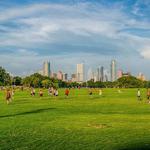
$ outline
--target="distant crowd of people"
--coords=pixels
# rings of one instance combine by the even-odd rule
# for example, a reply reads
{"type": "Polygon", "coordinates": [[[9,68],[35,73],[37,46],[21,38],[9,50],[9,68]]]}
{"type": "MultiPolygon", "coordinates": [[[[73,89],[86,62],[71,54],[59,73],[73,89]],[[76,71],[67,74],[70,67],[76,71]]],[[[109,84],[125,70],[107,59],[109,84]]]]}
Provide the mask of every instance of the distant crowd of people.
{"type": "MultiPolygon", "coordinates": [[[[14,88],[8,89],[10,88],[6,89],[6,100],[7,104],[10,104],[14,98],[15,91],[14,88]]],[[[51,96],[57,96],[55,97],[59,96],[59,93],[58,88],[50,87],[48,89],[48,95],[51,96]]],[[[98,93],[99,96],[102,96],[103,94],[103,93],[102,89],[98,89],[90,88],[88,90],[89,95],[92,96],[94,92],[98,93]]],[[[137,100],[140,101],[142,100],[141,90],[139,88],[137,91],[137,100]]],[[[67,98],[68,97],[70,92],[70,88],[66,88],[64,92],[64,94],[67,98]]],[[[149,104],[150,102],[150,90],[148,87],[147,92],[147,94],[146,94],[148,102],[149,104]]],[[[35,96],[36,95],[36,91],[35,88],[32,87],[31,90],[31,96],[35,96]]],[[[38,95],[40,96],[38,97],[43,97],[44,94],[43,89],[39,89],[38,95]]],[[[119,89],[118,88],[118,93],[122,93],[123,92],[119,89]]],[[[21,87],[22,92],[23,91],[23,87],[21,87]]],[[[78,89],[80,89],[79,87],[78,89]]]]}
{"type": "MultiPolygon", "coordinates": [[[[142,99],[141,90],[139,88],[137,91],[137,98],[140,102],[142,99]]],[[[149,104],[150,102],[150,89],[148,87],[146,93],[146,94],[148,102],[149,104]]]]}

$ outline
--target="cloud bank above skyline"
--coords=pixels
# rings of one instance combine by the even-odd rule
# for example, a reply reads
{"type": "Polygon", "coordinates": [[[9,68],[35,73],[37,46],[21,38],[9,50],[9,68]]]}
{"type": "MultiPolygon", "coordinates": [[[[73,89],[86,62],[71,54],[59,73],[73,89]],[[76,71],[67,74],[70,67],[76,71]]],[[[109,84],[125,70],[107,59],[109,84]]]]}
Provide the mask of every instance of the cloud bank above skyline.
{"type": "Polygon", "coordinates": [[[84,62],[87,68],[91,67],[95,68],[102,65],[109,69],[111,59],[116,59],[118,63],[118,68],[121,68],[126,71],[131,71],[134,75],[142,71],[149,79],[150,73],[149,69],[150,57],[150,0],[133,0],[132,2],[129,0],[109,0],[111,1],[97,0],[92,1],[84,0],[79,1],[77,0],[72,1],[62,0],[55,1],[45,0],[37,0],[36,2],[29,0],[25,0],[21,1],[17,0],[12,1],[7,0],[4,2],[0,2],[0,65],[1,65],[14,74],[21,75],[25,75],[36,71],[41,68],[44,60],[50,60],[52,63],[52,69],[55,71],[62,70],[69,73],[74,72],[76,63],[84,62]]]}

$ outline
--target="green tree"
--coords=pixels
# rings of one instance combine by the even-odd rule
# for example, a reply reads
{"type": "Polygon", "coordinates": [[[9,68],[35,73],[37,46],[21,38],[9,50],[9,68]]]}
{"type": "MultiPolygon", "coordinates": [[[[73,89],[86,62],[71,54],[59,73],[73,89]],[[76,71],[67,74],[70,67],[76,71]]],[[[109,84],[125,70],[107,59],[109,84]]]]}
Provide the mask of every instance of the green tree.
{"type": "Polygon", "coordinates": [[[53,86],[53,84],[51,80],[49,79],[44,79],[46,80],[42,80],[42,86],[46,88],[51,87],[49,86],[53,86]]]}
{"type": "Polygon", "coordinates": [[[10,85],[11,83],[11,78],[9,74],[10,73],[7,73],[5,69],[1,67],[0,68],[0,84],[1,86],[10,85]]]}
{"type": "Polygon", "coordinates": [[[138,88],[142,87],[140,88],[144,87],[144,82],[140,80],[133,76],[126,76],[128,77],[123,77],[118,79],[116,84],[117,84],[118,87],[125,88],[138,88]]]}
{"type": "Polygon", "coordinates": [[[13,85],[20,86],[18,85],[22,85],[22,78],[18,76],[14,77],[13,78],[13,85]]]}

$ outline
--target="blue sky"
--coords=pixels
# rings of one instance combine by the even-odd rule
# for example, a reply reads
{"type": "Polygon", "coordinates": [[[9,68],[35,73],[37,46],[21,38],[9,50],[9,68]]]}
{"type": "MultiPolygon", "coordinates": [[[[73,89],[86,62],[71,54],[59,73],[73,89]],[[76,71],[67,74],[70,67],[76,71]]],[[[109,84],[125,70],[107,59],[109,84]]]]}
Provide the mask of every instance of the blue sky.
{"type": "Polygon", "coordinates": [[[86,66],[86,69],[91,68],[95,69],[97,67],[102,65],[109,70],[110,63],[111,59],[116,59],[118,63],[118,68],[121,68],[125,71],[130,71],[135,75],[141,72],[145,74],[148,79],[150,79],[150,72],[149,68],[150,60],[150,0],[5,0],[0,2],[0,65],[4,66],[7,70],[16,75],[24,75],[29,74],[38,70],[42,67],[42,62],[45,60],[50,60],[52,64],[52,70],[55,71],[62,70],[65,72],[75,72],[76,63],[84,62],[86,66]]]}

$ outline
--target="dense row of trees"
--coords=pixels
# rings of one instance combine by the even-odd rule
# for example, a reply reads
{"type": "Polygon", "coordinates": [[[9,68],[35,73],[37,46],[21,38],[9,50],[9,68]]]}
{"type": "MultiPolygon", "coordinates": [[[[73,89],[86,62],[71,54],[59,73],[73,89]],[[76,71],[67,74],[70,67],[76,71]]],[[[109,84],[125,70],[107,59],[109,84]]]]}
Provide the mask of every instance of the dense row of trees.
{"type": "Polygon", "coordinates": [[[108,88],[146,88],[150,87],[150,81],[142,81],[133,76],[127,76],[125,77],[119,78],[117,81],[113,82],[108,82],[110,81],[106,82],[95,82],[91,80],[86,83],[87,86],[89,87],[93,87],[108,88]]]}
{"type": "Polygon", "coordinates": [[[116,87],[123,88],[146,88],[150,87],[150,81],[142,81],[136,78],[137,77],[130,76],[119,78],[117,81],[113,82],[95,82],[92,80],[85,82],[81,84],[74,82],[66,82],[56,79],[43,76],[37,73],[31,75],[24,78],[18,77],[20,76],[12,77],[6,71],[4,68],[0,67],[0,86],[14,85],[18,86],[22,86],[22,85],[30,87],[42,87],[47,88],[51,86],[58,88],[59,87],[63,87],[61,88],[68,87],[76,87],[78,86],[95,88],[99,87],[100,88],[118,88],[116,87]]]}
{"type": "Polygon", "coordinates": [[[0,86],[4,86],[12,84],[11,83],[11,78],[9,74],[9,73],[6,72],[4,68],[0,67],[0,86]]]}

